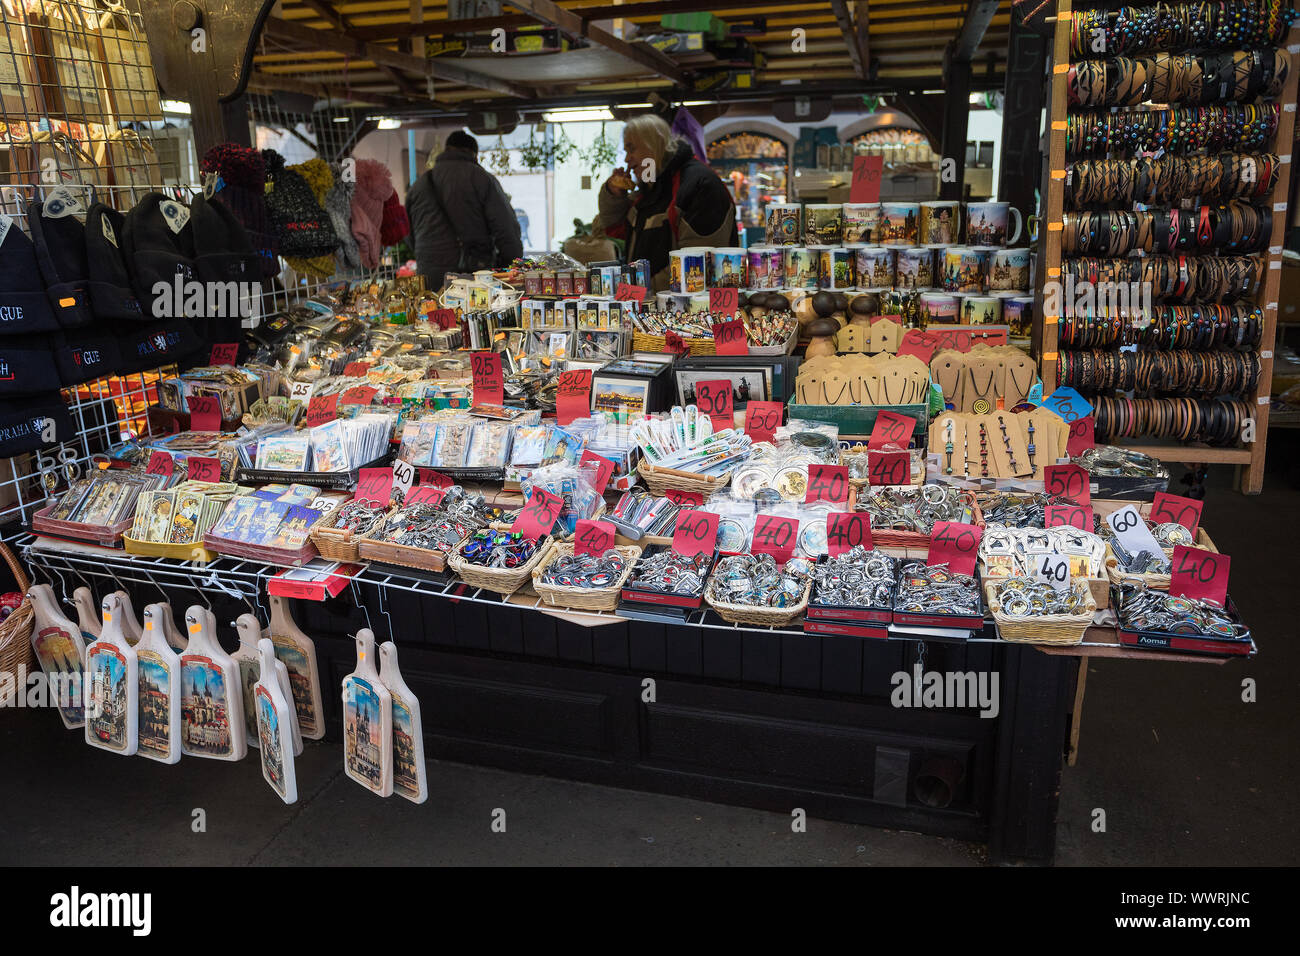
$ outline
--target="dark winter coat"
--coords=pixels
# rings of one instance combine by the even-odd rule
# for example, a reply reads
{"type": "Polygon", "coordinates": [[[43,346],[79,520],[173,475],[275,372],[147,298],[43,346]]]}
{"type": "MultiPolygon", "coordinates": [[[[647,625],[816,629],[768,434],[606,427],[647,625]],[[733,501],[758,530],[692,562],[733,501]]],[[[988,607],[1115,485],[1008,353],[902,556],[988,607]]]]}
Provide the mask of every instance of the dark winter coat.
{"type": "Polygon", "coordinates": [[[466,251],[465,270],[506,266],[523,252],[518,222],[507,196],[496,178],[480,166],[473,154],[459,150],[446,150],[437,157],[434,167],[418,178],[407,191],[406,205],[419,272],[426,276],[426,285],[434,290],[441,287],[446,271],[457,271],[461,258],[461,243],[466,251]]]}
{"type": "Polygon", "coordinates": [[[618,195],[605,186],[599,191],[598,200],[601,222],[610,237],[627,239],[627,261],[645,258],[649,260],[655,291],[667,290],[669,279],[669,251],[691,246],[732,247],[740,245],[734,203],[726,186],[709,167],[695,158],[690,146],[684,142],[679,144],[664,169],[658,173],[653,183],[643,184],[635,195],[618,195]]]}

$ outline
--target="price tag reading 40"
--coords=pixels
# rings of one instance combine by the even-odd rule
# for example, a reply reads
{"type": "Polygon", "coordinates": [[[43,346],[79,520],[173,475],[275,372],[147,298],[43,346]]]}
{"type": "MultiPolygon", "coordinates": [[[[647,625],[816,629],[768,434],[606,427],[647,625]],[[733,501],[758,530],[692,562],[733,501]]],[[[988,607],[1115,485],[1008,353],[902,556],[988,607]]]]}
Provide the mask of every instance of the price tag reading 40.
{"type": "Polygon", "coordinates": [[[412,489],[406,500],[405,504],[428,503],[436,507],[446,496],[446,492],[441,488],[429,485],[421,485],[412,489]]]}
{"type": "Polygon", "coordinates": [[[897,451],[895,452],[868,452],[868,481],[871,486],[900,485],[911,485],[911,457],[909,451],[897,451]]]}
{"type": "Polygon", "coordinates": [[[451,478],[433,469],[422,467],[418,469],[419,483],[421,484],[444,489],[452,487],[455,483],[451,478]]]}
{"type": "Polygon", "coordinates": [[[695,387],[696,401],[699,411],[709,416],[715,432],[734,427],[734,414],[732,384],[729,380],[711,380],[697,382],[695,387]]]}
{"type": "Polygon", "coordinates": [[[221,468],[219,460],[214,457],[187,457],[187,479],[208,482],[221,482],[221,468]]]}
{"type": "Polygon", "coordinates": [[[605,552],[614,547],[616,528],[607,522],[587,519],[581,519],[576,522],[574,545],[574,554],[580,556],[585,555],[602,556],[605,552]]]}
{"type": "Polygon", "coordinates": [[[780,401],[758,401],[752,400],[747,403],[744,422],[744,430],[754,442],[773,441],[775,431],[782,423],[784,407],[780,401]]]}
{"type": "Polygon", "coordinates": [[[717,514],[693,510],[689,510],[678,513],[672,548],[675,552],[688,556],[692,556],[701,553],[712,554],[716,547],[718,520],[717,514]]]}
{"type": "Polygon", "coordinates": [[[716,323],[712,327],[717,355],[749,355],[749,348],[743,320],[738,319],[726,322],[716,323]]]}
{"type": "Polygon", "coordinates": [[[1152,522],[1159,523],[1173,522],[1181,525],[1195,535],[1201,518],[1203,503],[1186,497],[1157,492],[1154,497],[1153,505],[1150,514],[1152,522]]]}
{"type": "Polygon", "coordinates": [[[1211,601],[1221,607],[1225,606],[1230,565],[1230,556],[1195,548],[1177,545],[1172,556],[1172,571],[1169,589],[1171,595],[1211,601]]]}
{"type": "Polygon", "coordinates": [[[824,502],[835,504],[847,503],[849,490],[848,471],[847,466],[839,465],[811,464],[808,468],[808,479],[805,499],[805,503],[824,502]]]}
{"type": "Polygon", "coordinates": [[[908,448],[916,423],[916,419],[887,411],[881,411],[877,416],[868,443],[868,449],[878,449],[891,445],[901,448],[908,448]]]}
{"type": "Polygon", "coordinates": [[[1054,553],[1036,556],[1033,568],[1033,579],[1047,583],[1057,591],[1069,591],[1071,586],[1069,557],[1054,553]]]}
{"type": "Polygon", "coordinates": [[[478,351],[471,354],[471,363],[473,387],[473,400],[475,404],[503,405],[504,401],[504,383],[501,360],[501,356],[498,352],[478,351]]]}
{"type": "Polygon", "coordinates": [[[954,522],[936,522],[933,528],[930,541],[927,564],[932,566],[946,564],[951,572],[967,575],[973,574],[975,568],[979,543],[982,535],[982,529],[977,526],[954,522]]]}
{"type": "Polygon", "coordinates": [[[405,497],[414,483],[416,476],[416,470],[414,466],[401,459],[396,459],[392,467],[393,477],[393,492],[399,492],[405,497]]]}
{"type": "Polygon", "coordinates": [[[792,558],[797,541],[798,531],[798,520],[793,517],[782,517],[759,514],[756,519],[751,549],[753,553],[770,553],[780,567],[792,558]]]}
{"type": "Polygon", "coordinates": [[[827,534],[828,552],[833,557],[844,553],[859,545],[869,549],[873,548],[870,514],[863,512],[832,512],[827,515],[827,534]]]}
{"type": "Polygon", "coordinates": [[[1044,469],[1044,481],[1045,489],[1048,494],[1068,499],[1079,504],[1090,504],[1090,474],[1078,464],[1070,463],[1058,465],[1047,465],[1044,469]]]}
{"type": "Polygon", "coordinates": [[[1046,506],[1045,513],[1045,527],[1050,528],[1060,526],[1066,526],[1085,531],[1094,532],[1094,519],[1093,510],[1090,505],[1060,504],[1046,506]]]}
{"type": "Polygon", "coordinates": [[[358,484],[354,499],[360,501],[368,501],[375,502],[382,506],[387,506],[391,498],[394,481],[394,469],[389,467],[361,468],[358,477],[358,484]]]}
{"type": "Polygon", "coordinates": [[[535,540],[550,534],[563,508],[563,499],[540,488],[534,488],[528,500],[512,525],[511,531],[519,533],[528,539],[535,540]]]}

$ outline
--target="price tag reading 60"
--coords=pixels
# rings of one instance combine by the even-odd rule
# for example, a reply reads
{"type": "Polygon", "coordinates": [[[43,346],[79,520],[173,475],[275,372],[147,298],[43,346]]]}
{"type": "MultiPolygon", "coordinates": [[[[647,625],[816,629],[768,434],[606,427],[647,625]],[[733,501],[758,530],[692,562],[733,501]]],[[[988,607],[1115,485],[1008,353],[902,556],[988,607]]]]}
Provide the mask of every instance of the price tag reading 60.
{"type": "Polygon", "coordinates": [[[688,510],[678,513],[672,548],[678,553],[689,556],[701,553],[712,554],[716,547],[718,515],[702,511],[688,510]]]}
{"type": "Polygon", "coordinates": [[[550,534],[563,508],[563,499],[540,488],[534,488],[529,498],[512,525],[511,531],[520,533],[526,538],[535,540],[550,534]]]}

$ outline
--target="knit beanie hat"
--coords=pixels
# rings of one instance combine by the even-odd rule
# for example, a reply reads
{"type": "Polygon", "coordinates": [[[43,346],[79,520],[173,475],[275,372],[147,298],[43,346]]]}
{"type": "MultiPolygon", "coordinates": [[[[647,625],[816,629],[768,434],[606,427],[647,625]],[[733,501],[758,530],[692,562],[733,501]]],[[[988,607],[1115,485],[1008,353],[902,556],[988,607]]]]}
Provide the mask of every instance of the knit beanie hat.
{"type": "Polygon", "coordinates": [[[356,162],[356,180],[352,206],[352,233],[358,245],[362,267],[366,270],[377,269],[382,248],[380,233],[384,203],[393,190],[390,171],[381,163],[372,159],[361,159],[356,162]]]}
{"type": "Polygon", "coordinates": [[[61,443],[74,438],[74,430],[70,413],[60,394],[55,391],[38,397],[8,401],[0,404],[0,457],[10,457],[34,450],[48,443],[61,443]]]}
{"type": "Polygon", "coordinates": [[[92,309],[99,320],[141,320],[146,318],[131,283],[122,254],[121,244],[124,236],[125,215],[102,203],[94,203],[87,213],[85,235],[89,274],[88,286],[92,309]]]}
{"type": "Polygon", "coordinates": [[[264,155],[271,189],[266,196],[267,208],[272,228],[279,242],[281,255],[308,258],[332,254],[338,244],[331,223],[309,185],[301,174],[286,167],[284,157],[274,150],[266,149],[264,155]]]}
{"type": "Polygon", "coordinates": [[[116,327],[122,374],[131,374],[156,368],[160,366],[180,362],[203,351],[205,343],[197,336],[191,326],[190,321],[184,318],[172,318],[145,324],[140,323],[120,324],[116,327]]]}
{"type": "Polygon", "coordinates": [[[56,331],[58,325],[43,287],[32,241],[12,219],[0,215],[0,335],[56,331]]]}
{"type": "Polygon", "coordinates": [[[49,392],[57,388],[60,382],[49,334],[29,333],[25,334],[0,337],[0,398],[18,395],[30,395],[49,392]]]}
{"type": "Polygon", "coordinates": [[[384,247],[395,245],[409,234],[410,228],[407,214],[395,189],[385,202],[382,210],[381,231],[381,242],[384,247]]]}
{"type": "MultiPolygon", "coordinates": [[[[287,168],[298,173],[309,186],[315,199],[325,211],[332,230],[335,229],[332,216],[328,213],[325,202],[334,185],[334,176],[328,164],[323,160],[317,158],[287,168]]],[[[335,267],[334,254],[309,258],[286,257],[286,261],[299,275],[314,276],[325,278],[333,275],[335,267]]]]}
{"type": "Polygon", "coordinates": [[[37,260],[56,319],[66,329],[85,327],[94,321],[87,285],[89,274],[85,238],[85,227],[64,201],[56,196],[30,205],[28,219],[37,260]]]}
{"type": "Polygon", "coordinates": [[[119,374],[123,371],[120,356],[119,342],[104,323],[102,328],[91,328],[67,331],[57,340],[53,353],[53,360],[58,372],[59,381],[64,386],[74,386],[106,376],[119,374]]]}
{"type": "Polygon", "coordinates": [[[261,258],[263,275],[270,276],[279,272],[278,245],[268,217],[265,199],[266,167],[261,151],[227,142],[210,148],[204,156],[200,169],[204,174],[217,174],[216,192],[244,228],[252,247],[261,258]]]}
{"type": "Polygon", "coordinates": [[[205,316],[198,322],[200,337],[210,343],[238,343],[242,337],[242,319],[256,317],[260,306],[261,264],[251,248],[243,228],[223,201],[198,194],[192,202],[190,209],[196,252],[196,268],[200,281],[207,283],[235,283],[236,297],[226,296],[224,286],[216,286],[221,292],[222,315],[212,314],[213,310],[205,310],[205,316]]]}
{"type": "Polygon", "coordinates": [[[339,164],[332,164],[331,169],[334,174],[334,185],[325,199],[325,207],[340,243],[336,256],[338,260],[338,271],[347,274],[359,273],[362,269],[358,247],[351,230],[351,207],[354,191],[354,184],[350,181],[343,181],[339,164]]]}
{"type": "Polygon", "coordinates": [[[182,313],[185,296],[178,303],[173,292],[178,276],[183,291],[184,284],[198,279],[195,263],[196,254],[191,216],[188,207],[156,191],[145,195],[126,216],[122,240],[123,255],[146,321],[182,313]],[[153,288],[161,282],[169,291],[156,296],[153,288]]]}

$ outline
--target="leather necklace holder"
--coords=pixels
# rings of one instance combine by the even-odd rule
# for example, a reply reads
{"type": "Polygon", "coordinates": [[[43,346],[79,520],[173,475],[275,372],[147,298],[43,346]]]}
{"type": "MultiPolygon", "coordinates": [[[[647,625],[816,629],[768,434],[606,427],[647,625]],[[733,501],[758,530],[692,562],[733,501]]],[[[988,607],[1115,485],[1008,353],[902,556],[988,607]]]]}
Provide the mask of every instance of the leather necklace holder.
{"type": "Polygon", "coordinates": [[[822,380],[820,375],[814,372],[804,372],[797,377],[796,390],[801,404],[823,404],[822,380]]]}
{"type": "Polygon", "coordinates": [[[981,358],[967,362],[966,387],[964,397],[965,410],[978,415],[987,415],[996,409],[996,387],[998,364],[997,359],[981,358]]]}
{"type": "Polygon", "coordinates": [[[849,391],[849,380],[842,372],[836,371],[823,377],[822,382],[822,393],[823,399],[822,404],[832,405],[847,404],[852,400],[849,391]]]}
{"type": "Polygon", "coordinates": [[[1006,374],[1003,395],[1005,408],[1011,409],[1025,402],[1032,388],[1035,374],[1035,365],[1032,359],[1023,355],[1018,357],[1007,359],[1005,370],[1006,374]]]}
{"type": "Polygon", "coordinates": [[[963,411],[961,394],[964,377],[965,363],[959,354],[950,352],[935,358],[931,365],[931,372],[934,379],[941,387],[945,404],[952,406],[954,410],[963,411]]]}
{"type": "Polygon", "coordinates": [[[998,442],[1009,459],[1014,459],[1014,464],[1008,463],[1006,477],[1030,477],[1034,471],[1029,465],[1027,447],[1027,420],[1023,415],[1003,410],[994,413],[992,417],[998,437],[998,442]],[[1001,426],[1006,425],[1006,437],[1004,441],[1001,426]],[[1006,452],[1009,444],[1011,452],[1006,452]]]}
{"type": "Polygon", "coordinates": [[[881,374],[882,404],[891,405],[904,405],[909,394],[909,377],[906,371],[897,366],[891,366],[881,374]]]}

